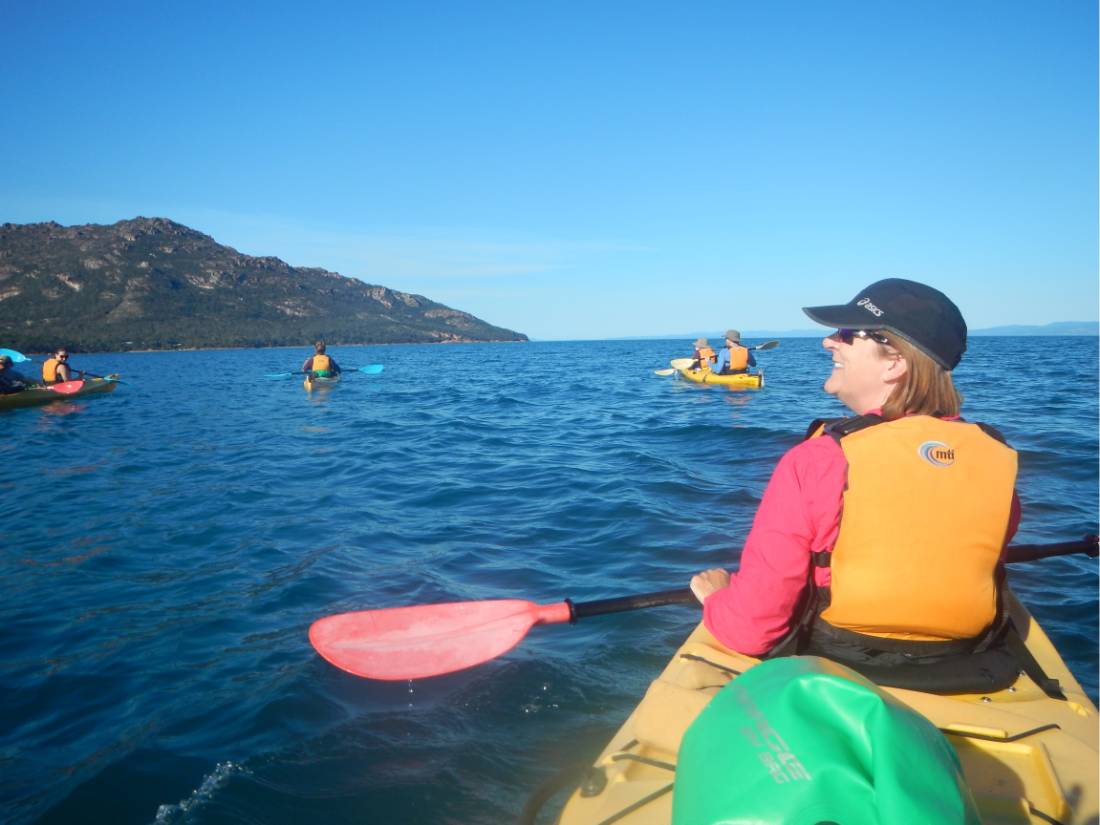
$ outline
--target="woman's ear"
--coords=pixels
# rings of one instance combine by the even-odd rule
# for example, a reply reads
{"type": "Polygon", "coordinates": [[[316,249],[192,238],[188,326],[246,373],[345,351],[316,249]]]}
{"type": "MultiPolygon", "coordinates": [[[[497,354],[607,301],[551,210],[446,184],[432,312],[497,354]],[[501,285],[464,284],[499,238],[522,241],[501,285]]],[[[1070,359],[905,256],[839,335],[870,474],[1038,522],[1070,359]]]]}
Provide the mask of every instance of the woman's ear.
{"type": "Polygon", "coordinates": [[[896,352],[886,356],[883,375],[884,379],[887,383],[895,383],[901,380],[908,372],[908,366],[907,361],[903,355],[896,352]]]}

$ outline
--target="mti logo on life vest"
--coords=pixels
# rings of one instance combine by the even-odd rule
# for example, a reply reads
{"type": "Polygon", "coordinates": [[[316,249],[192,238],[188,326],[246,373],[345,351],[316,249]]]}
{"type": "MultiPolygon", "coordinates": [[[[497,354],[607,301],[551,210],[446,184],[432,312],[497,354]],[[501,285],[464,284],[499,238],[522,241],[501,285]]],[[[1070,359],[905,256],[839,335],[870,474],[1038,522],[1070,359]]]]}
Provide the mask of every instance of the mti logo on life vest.
{"type": "Polygon", "coordinates": [[[934,441],[928,441],[920,445],[918,449],[918,455],[934,467],[944,467],[951,466],[955,460],[955,450],[942,442],[934,441]]]}

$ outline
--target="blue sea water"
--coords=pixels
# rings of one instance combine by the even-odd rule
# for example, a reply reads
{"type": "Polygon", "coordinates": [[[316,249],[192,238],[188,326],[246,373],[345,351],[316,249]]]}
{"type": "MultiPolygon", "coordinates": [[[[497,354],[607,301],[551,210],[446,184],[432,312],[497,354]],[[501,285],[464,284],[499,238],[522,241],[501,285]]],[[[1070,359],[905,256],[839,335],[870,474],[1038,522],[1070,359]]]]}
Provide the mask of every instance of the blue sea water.
{"type": "MultiPolygon", "coordinates": [[[[382,375],[351,374],[334,390],[306,395],[298,379],[270,380],[263,374],[297,367],[306,349],[74,355],[74,366],[126,379],[114,395],[1,413],[0,482],[4,508],[0,745],[0,819],[15,823],[484,823],[512,822],[534,787],[566,766],[592,760],[699,617],[694,608],[671,607],[592,618],[574,626],[536,627],[515,650],[475,669],[431,680],[382,684],[349,676],[322,661],[307,644],[306,629],[318,617],[350,610],[442,601],[518,597],[540,602],[581,601],[684,586],[693,571],[734,563],[771,469],[813,417],[845,413],[820,387],[830,365],[818,339],[789,339],[757,356],[769,380],[760,392],[703,387],[652,373],[688,351],[684,341],[581,342],[440,346],[336,347],[331,352],[346,366],[383,363],[382,375]]],[[[1025,516],[1017,542],[1067,541],[1098,530],[1098,366],[1096,338],[975,338],[957,375],[969,418],[996,424],[1020,452],[1020,492],[1025,516]]],[[[1097,568],[1090,559],[1065,557],[1012,567],[1010,578],[1095,701],[1097,694],[1097,568]]]]}

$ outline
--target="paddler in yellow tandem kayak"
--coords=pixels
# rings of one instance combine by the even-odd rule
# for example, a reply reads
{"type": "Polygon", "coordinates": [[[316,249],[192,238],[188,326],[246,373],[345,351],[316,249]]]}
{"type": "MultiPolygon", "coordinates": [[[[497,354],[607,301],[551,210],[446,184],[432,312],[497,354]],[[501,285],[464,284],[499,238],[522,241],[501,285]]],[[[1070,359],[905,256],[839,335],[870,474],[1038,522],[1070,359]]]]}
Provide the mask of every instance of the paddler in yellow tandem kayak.
{"type": "Polygon", "coordinates": [[[822,341],[833,363],[824,387],[856,415],[811,423],[806,439],[783,455],[763,495],[736,572],[710,569],[691,578],[691,590],[704,608],[702,621],[567,802],[558,823],[797,824],[821,823],[1096,823],[1099,809],[1096,709],[1005,581],[1005,549],[1020,521],[1016,453],[992,426],[963,421],[951,373],[966,349],[967,327],[957,307],[943,293],[915,281],[888,279],[871,284],[846,304],[805,308],[810,319],[837,329],[822,341]]]}
{"type": "MultiPolygon", "coordinates": [[[[756,367],[756,361],[751,349],[742,345],[739,331],[731,329],[725,332],[725,347],[716,354],[705,338],[697,339],[692,359],[674,359],[670,365],[679,372],[680,376],[695,383],[718,384],[733,387],[760,388],[763,384],[763,372],[750,372],[750,368],[756,367]]],[[[767,342],[772,345],[778,342],[767,342]]]]}

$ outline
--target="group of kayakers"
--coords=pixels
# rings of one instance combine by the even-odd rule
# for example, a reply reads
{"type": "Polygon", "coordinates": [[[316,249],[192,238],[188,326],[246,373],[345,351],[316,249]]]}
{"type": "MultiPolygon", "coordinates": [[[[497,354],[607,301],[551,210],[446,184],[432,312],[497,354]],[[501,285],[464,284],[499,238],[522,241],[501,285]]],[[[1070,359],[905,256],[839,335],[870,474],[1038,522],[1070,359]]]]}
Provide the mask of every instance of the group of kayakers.
{"type": "MultiPolygon", "coordinates": [[[[1020,505],[1014,489],[1018,455],[991,426],[963,421],[952,373],[966,349],[967,326],[957,306],[943,293],[915,281],[893,278],[872,283],[846,304],[808,307],[803,310],[813,321],[836,329],[822,341],[833,362],[823,388],[850,408],[852,417],[813,421],[804,440],[782,456],[763,494],[735,572],[711,568],[692,577],[690,587],[702,605],[705,626],[718,641],[739,653],[766,657],[799,653],[821,655],[854,666],[908,667],[930,662],[959,671],[1002,667],[1010,679],[1021,667],[1008,653],[991,662],[990,656],[1010,645],[1002,607],[1003,551],[1020,523],[1020,505]]],[[[753,363],[736,330],[728,330],[724,352],[713,360],[713,369],[744,369],[753,363]]],[[[713,353],[702,338],[695,349],[700,364],[706,364],[713,353]]]]}
{"type": "MultiPolygon", "coordinates": [[[[6,354],[0,354],[0,394],[11,394],[30,388],[67,382],[73,380],[73,372],[68,363],[69,354],[65,347],[57,349],[42,365],[41,378],[37,380],[30,378],[14,369],[12,358],[6,354]]],[[[76,370],[77,377],[82,378],[84,373],[76,370]]]]}
{"type": "MultiPolygon", "coordinates": [[[[704,624],[720,642],[741,653],[760,656],[806,651],[851,663],[904,664],[957,656],[961,664],[973,651],[989,649],[1000,631],[1002,551],[1017,529],[1021,510],[1014,490],[1017,456],[994,428],[961,419],[961,400],[951,376],[966,349],[967,325],[955,304],[944,294],[922,283],[896,278],[874,282],[846,304],[803,308],[811,320],[837,329],[822,340],[833,366],[823,388],[854,412],[853,417],[814,421],[805,440],[782,456],[765,490],[735,573],[711,568],[692,577],[691,588],[703,606],[704,624]]],[[[697,366],[723,374],[744,373],[757,362],[737,331],[731,328],[719,353],[703,337],[694,343],[697,366]]],[[[42,367],[41,382],[33,382],[14,370],[10,356],[0,356],[0,394],[73,379],[66,348],[58,348],[42,367]]],[[[319,340],[301,372],[318,378],[340,375],[341,368],[319,340]]]]}
{"type": "MultiPolygon", "coordinates": [[[[36,380],[16,370],[11,355],[0,354],[0,395],[9,395],[25,390],[67,382],[84,377],[85,372],[73,370],[69,364],[69,354],[66,347],[60,347],[42,364],[41,377],[36,380]]],[[[308,376],[326,378],[340,375],[341,368],[334,358],[326,353],[326,342],[318,340],[314,345],[314,354],[303,362],[301,371],[308,376]]]]}
{"type": "Polygon", "coordinates": [[[725,346],[717,353],[711,348],[707,338],[701,337],[694,342],[692,369],[702,369],[725,375],[743,374],[756,365],[755,357],[750,349],[742,345],[740,331],[730,329],[725,332],[725,346]]]}

